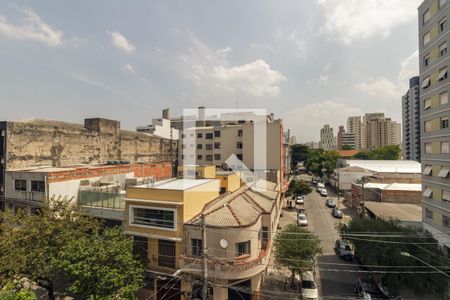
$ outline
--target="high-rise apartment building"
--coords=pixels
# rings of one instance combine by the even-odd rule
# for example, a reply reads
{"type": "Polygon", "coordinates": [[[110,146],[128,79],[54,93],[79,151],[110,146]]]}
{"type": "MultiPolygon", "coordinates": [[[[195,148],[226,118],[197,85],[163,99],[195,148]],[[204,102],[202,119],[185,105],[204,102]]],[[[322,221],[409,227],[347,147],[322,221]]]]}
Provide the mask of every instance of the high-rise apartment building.
{"type": "Polygon", "coordinates": [[[391,130],[392,132],[390,144],[393,145],[399,145],[401,148],[402,144],[402,139],[401,124],[395,121],[391,121],[391,130]]]}
{"type": "Polygon", "coordinates": [[[356,149],[356,143],[355,134],[351,133],[343,133],[342,136],[342,147],[340,148],[352,149],[356,149]]]}
{"type": "Polygon", "coordinates": [[[345,132],[344,126],[340,125],[338,130],[337,137],[337,148],[338,150],[342,150],[343,142],[343,135],[345,132]]]}
{"type": "Polygon", "coordinates": [[[334,150],[336,145],[335,141],[336,141],[333,133],[333,129],[330,125],[326,124],[320,131],[320,147],[326,151],[334,150]]]}
{"type": "Polygon", "coordinates": [[[409,84],[409,88],[405,95],[402,98],[402,110],[403,132],[403,159],[410,160],[420,161],[420,78],[417,76],[410,79],[409,84]]]}
{"type": "Polygon", "coordinates": [[[347,118],[347,132],[350,133],[354,134],[355,138],[355,148],[357,149],[361,149],[361,139],[362,127],[361,116],[352,116],[347,118]]]}
{"type": "Polygon", "coordinates": [[[420,106],[421,134],[421,151],[423,194],[422,203],[424,228],[431,232],[443,246],[445,252],[450,253],[450,180],[449,176],[450,162],[450,153],[449,149],[450,137],[449,119],[450,111],[450,106],[448,102],[448,94],[450,87],[447,70],[449,62],[448,47],[449,34],[448,21],[450,9],[448,1],[442,0],[424,0],[418,9],[419,17],[419,50],[420,72],[420,106]]]}
{"type": "Polygon", "coordinates": [[[393,121],[389,118],[385,117],[384,113],[368,113],[363,116],[361,136],[361,142],[362,148],[372,150],[377,148],[386,146],[391,145],[401,145],[401,139],[400,135],[401,131],[401,127],[399,123],[393,121]]]}

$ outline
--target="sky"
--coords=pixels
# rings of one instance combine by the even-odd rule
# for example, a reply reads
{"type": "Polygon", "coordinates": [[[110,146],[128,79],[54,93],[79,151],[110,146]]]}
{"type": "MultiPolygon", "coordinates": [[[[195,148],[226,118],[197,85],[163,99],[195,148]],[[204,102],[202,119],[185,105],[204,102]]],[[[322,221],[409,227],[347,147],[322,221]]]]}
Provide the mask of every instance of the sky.
{"type": "Polygon", "coordinates": [[[150,124],[152,118],[160,117],[162,108],[169,107],[173,117],[181,114],[183,109],[204,106],[211,108],[264,108],[283,119],[285,129],[290,129],[299,142],[318,141],[320,128],[326,123],[334,126],[345,125],[348,116],[374,112],[383,112],[394,120],[401,121],[401,95],[407,91],[409,78],[418,74],[417,8],[421,0],[245,0],[205,0],[129,1],[109,0],[87,1],[29,1],[17,0],[0,2],[0,120],[10,121],[33,118],[60,120],[82,123],[84,118],[101,117],[119,120],[122,128],[131,130],[140,125],[150,124]]]}

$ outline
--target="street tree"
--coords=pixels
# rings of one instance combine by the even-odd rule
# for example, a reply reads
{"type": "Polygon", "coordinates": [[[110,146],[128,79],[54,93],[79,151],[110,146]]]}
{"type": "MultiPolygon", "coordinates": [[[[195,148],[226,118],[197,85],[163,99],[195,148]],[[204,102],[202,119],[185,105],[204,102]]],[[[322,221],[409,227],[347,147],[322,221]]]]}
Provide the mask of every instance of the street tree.
{"type": "Polygon", "coordinates": [[[69,290],[83,299],[136,299],[134,294],[143,284],[144,267],[142,262],[134,257],[133,252],[133,242],[131,238],[124,235],[121,228],[116,227],[114,228],[108,228],[100,232],[93,234],[84,236],[78,239],[71,240],[64,248],[57,261],[57,265],[65,276],[71,283],[69,290]]]}
{"type": "Polygon", "coordinates": [[[295,180],[294,178],[289,184],[287,194],[295,197],[297,196],[301,196],[306,195],[312,192],[312,188],[309,185],[309,184],[304,181],[300,180],[295,180]]]}
{"type": "Polygon", "coordinates": [[[291,146],[291,166],[292,170],[296,170],[295,169],[299,163],[304,162],[308,159],[309,155],[309,147],[305,145],[301,144],[295,144],[291,146]]]}
{"type": "MultiPolygon", "coordinates": [[[[408,289],[417,295],[424,296],[443,297],[447,292],[447,287],[448,278],[436,272],[419,261],[415,259],[401,255],[402,252],[410,253],[433,266],[446,266],[450,265],[450,259],[443,254],[436,241],[429,233],[417,228],[400,226],[398,221],[390,220],[359,218],[353,218],[348,224],[340,227],[341,235],[351,240],[355,247],[355,255],[366,269],[377,272],[390,270],[383,275],[383,282],[391,292],[398,293],[408,289]],[[414,274],[415,271],[424,273],[414,274]],[[388,268],[382,266],[389,266],[388,268]]],[[[443,271],[449,271],[445,267],[443,271]]]]}
{"type": "Polygon", "coordinates": [[[12,282],[8,282],[0,291],[0,299],[5,300],[37,300],[37,298],[35,294],[31,291],[24,288],[19,284],[17,284],[17,285],[12,282]]]}
{"type": "Polygon", "coordinates": [[[369,160],[396,160],[400,159],[401,151],[400,147],[397,145],[390,145],[388,146],[380,147],[376,149],[369,151],[361,151],[355,154],[352,158],[356,159],[369,160]]]}
{"type": "Polygon", "coordinates": [[[294,224],[288,224],[281,232],[277,233],[274,239],[274,256],[277,263],[289,269],[292,273],[291,284],[293,285],[296,272],[300,273],[303,269],[308,269],[312,267],[311,262],[318,254],[322,253],[322,249],[318,237],[306,229],[298,227],[294,224]]]}

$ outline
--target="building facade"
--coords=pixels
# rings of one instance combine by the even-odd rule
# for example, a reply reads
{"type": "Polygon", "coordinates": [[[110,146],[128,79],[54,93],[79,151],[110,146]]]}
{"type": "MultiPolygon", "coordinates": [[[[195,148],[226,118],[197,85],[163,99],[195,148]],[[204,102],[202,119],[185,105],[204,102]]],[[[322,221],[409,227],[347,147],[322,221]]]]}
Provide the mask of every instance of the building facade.
{"type": "Polygon", "coordinates": [[[343,133],[342,136],[342,146],[343,148],[352,149],[357,149],[356,144],[356,138],[354,134],[352,133],[343,133]]]}
{"type": "Polygon", "coordinates": [[[337,148],[338,150],[342,150],[343,142],[343,135],[345,132],[344,126],[340,125],[342,126],[339,126],[339,127],[336,140],[337,140],[337,148]]]}
{"type": "Polygon", "coordinates": [[[421,128],[421,151],[423,194],[422,202],[423,210],[423,220],[425,229],[429,230],[444,247],[444,251],[450,254],[450,180],[449,176],[450,162],[450,153],[449,149],[450,137],[449,121],[450,107],[448,102],[449,82],[447,71],[448,65],[448,46],[449,30],[448,25],[449,11],[449,2],[442,0],[427,0],[422,2],[418,10],[419,24],[419,50],[420,72],[420,106],[421,128]]]}
{"type": "Polygon", "coordinates": [[[410,79],[409,84],[409,88],[405,95],[402,98],[402,102],[403,140],[403,159],[420,161],[420,93],[420,78],[417,76],[410,79]]]}
{"type": "Polygon", "coordinates": [[[347,118],[347,133],[349,133],[354,134],[355,138],[355,149],[362,149],[362,143],[361,145],[362,139],[361,135],[362,131],[362,127],[361,116],[352,116],[347,118]]]}
{"type": "Polygon", "coordinates": [[[330,125],[326,124],[320,131],[320,148],[325,150],[326,151],[330,151],[335,149],[336,145],[336,140],[333,132],[333,128],[330,125]]]}

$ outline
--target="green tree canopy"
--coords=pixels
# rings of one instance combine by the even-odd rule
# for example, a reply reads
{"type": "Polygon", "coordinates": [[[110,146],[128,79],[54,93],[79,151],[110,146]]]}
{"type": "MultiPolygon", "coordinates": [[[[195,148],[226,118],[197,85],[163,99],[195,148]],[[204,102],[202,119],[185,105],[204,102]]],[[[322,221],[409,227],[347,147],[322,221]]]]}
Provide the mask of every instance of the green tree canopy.
{"type": "Polygon", "coordinates": [[[299,272],[303,269],[308,269],[312,267],[310,261],[312,259],[319,254],[323,252],[318,237],[306,229],[301,228],[294,224],[288,224],[281,232],[277,233],[274,239],[274,256],[277,263],[289,269],[292,273],[292,282],[294,279],[295,272],[299,272]]]}
{"type": "Polygon", "coordinates": [[[401,150],[399,146],[397,145],[390,145],[388,146],[380,147],[371,151],[361,151],[353,156],[352,158],[356,159],[369,160],[396,160],[400,159],[401,150]]]}
{"type": "Polygon", "coordinates": [[[336,167],[337,161],[340,156],[337,151],[325,151],[322,149],[313,149],[309,151],[309,156],[305,162],[305,166],[307,170],[318,176],[322,176],[325,174],[321,169],[325,169],[325,173],[332,173],[336,167]]]}
{"type": "Polygon", "coordinates": [[[37,300],[37,298],[35,294],[31,291],[23,288],[19,285],[16,286],[16,285],[11,282],[8,282],[3,288],[0,292],[0,299],[5,300],[37,300]]]}
{"type": "Polygon", "coordinates": [[[400,252],[408,252],[434,266],[449,266],[450,259],[445,258],[439,248],[437,241],[431,237],[429,233],[418,229],[409,227],[407,228],[399,226],[398,222],[390,220],[386,221],[379,219],[353,218],[348,224],[341,227],[341,234],[351,240],[355,246],[355,254],[363,265],[370,266],[366,269],[375,271],[386,270],[401,272],[400,273],[388,272],[384,275],[384,283],[391,292],[399,293],[405,290],[411,290],[414,294],[424,296],[442,297],[446,292],[448,279],[441,274],[437,273],[423,273],[419,274],[409,273],[401,273],[406,270],[410,271],[434,271],[422,263],[410,257],[401,256],[400,252]],[[382,266],[389,266],[388,269],[382,266]],[[360,234],[368,234],[363,236],[360,234]]]}
{"type": "Polygon", "coordinates": [[[78,239],[71,240],[64,248],[57,262],[58,266],[69,280],[72,284],[69,290],[84,299],[134,299],[134,292],[142,286],[144,270],[142,263],[133,257],[133,242],[131,238],[124,235],[121,228],[117,227],[112,229],[108,228],[99,233],[84,236],[78,239]]]}
{"type": "Polygon", "coordinates": [[[304,181],[300,180],[295,180],[294,178],[289,184],[287,194],[295,197],[297,196],[301,196],[306,195],[312,192],[312,188],[309,185],[309,184],[304,181]]]}
{"type": "Polygon", "coordinates": [[[295,144],[291,146],[291,166],[293,170],[298,164],[298,163],[305,162],[309,156],[309,147],[305,145],[301,144],[295,144]]]}

